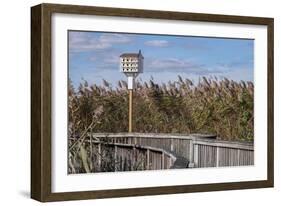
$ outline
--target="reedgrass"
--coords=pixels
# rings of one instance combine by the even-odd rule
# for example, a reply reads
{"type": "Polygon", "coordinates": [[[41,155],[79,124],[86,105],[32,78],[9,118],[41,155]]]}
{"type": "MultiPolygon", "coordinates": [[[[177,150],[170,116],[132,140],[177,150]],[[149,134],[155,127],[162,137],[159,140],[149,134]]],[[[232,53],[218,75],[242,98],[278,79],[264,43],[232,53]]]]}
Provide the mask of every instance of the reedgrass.
{"type": "MultiPolygon", "coordinates": [[[[164,133],[196,133],[217,134],[218,138],[226,140],[253,141],[253,131],[254,119],[253,102],[254,86],[252,82],[237,82],[226,78],[221,80],[207,78],[203,77],[197,84],[188,79],[184,79],[179,76],[177,81],[160,84],[158,84],[152,80],[145,82],[137,81],[134,93],[133,114],[133,131],[137,132],[164,133]]],[[[127,83],[124,81],[119,81],[116,87],[112,87],[105,79],[102,86],[94,85],[90,85],[85,81],[75,90],[70,82],[69,93],[69,135],[74,138],[80,136],[85,130],[95,132],[124,132],[128,131],[128,98],[127,83]]]]}

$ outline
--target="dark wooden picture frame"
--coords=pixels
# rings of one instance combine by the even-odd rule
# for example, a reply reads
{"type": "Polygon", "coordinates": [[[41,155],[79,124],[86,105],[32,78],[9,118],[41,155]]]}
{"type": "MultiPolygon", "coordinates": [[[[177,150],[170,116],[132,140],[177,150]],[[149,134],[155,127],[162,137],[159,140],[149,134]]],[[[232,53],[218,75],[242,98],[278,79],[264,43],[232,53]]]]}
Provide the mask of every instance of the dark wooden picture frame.
{"type": "Polygon", "coordinates": [[[154,195],[178,193],[213,191],[258,188],[273,187],[274,181],[274,124],[274,120],[273,55],[274,20],[272,18],[250,17],[207,14],[143,10],[114,8],[68,5],[46,4],[41,4],[31,8],[31,197],[42,202],[102,198],[148,195],[154,195]],[[51,189],[51,180],[52,174],[51,165],[51,124],[52,120],[51,109],[51,86],[51,16],[55,13],[61,13],[85,15],[92,15],[124,17],[146,18],[206,22],[215,22],[239,24],[262,25],[267,26],[267,51],[268,57],[267,62],[268,94],[267,103],[268,101],[267,144],[267,180],[208,184],[186,185],[176,185],[156,187],[125,189],[120,189],[88,191],[53,193],[51,189]]]}

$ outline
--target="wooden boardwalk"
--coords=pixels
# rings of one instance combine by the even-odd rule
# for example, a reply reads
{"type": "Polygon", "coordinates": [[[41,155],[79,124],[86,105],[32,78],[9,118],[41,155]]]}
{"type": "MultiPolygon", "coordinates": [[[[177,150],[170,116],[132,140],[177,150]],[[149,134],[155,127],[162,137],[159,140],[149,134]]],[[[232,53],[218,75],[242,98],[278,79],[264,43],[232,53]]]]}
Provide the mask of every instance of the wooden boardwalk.
{"type": "Polygon", "coordinates": [[[114,133],[110,134],[100,133],[101,134],[94,133],[89,135],[89,137],[100,141],[94,141],[94,144],[98,147],[107,147],[112,149],[116,163],[116,171],[133,170],[137,168],[130,168],[137,163],[140,168],[144,170],[151,170],[175,168],[191,168],[214,167],[254,165],[254,147],[252,143],[242,142],[225,141],[217,140],[215,136],[194,134],[188,135],[159,134],[139,133],[114,133]]]}

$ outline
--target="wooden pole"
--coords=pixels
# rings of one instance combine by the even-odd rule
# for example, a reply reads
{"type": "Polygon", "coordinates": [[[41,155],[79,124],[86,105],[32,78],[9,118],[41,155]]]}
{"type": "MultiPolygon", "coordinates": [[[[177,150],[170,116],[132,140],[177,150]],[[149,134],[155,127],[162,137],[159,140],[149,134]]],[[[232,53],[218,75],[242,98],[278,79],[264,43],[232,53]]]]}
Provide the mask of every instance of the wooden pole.
{"type": "Polygon", "coordinates": [[[129,89],[129,133],[132,132],[132,117],[133,103],[133,90],[131,89],[129,89]]]}

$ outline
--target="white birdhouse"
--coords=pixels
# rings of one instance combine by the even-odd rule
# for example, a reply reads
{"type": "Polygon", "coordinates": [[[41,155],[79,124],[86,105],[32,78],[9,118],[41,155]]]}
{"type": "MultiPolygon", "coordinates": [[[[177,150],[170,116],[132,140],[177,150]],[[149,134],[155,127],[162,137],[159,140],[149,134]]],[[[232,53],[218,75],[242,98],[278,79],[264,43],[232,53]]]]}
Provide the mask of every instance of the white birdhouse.
{"type": "Polygon", "coordinates": [[[121,55],[120,56],[120,72],[123,72],[128,78],[128,89],[133,89],[134,83],[134,78],[138,76],[139,73],[143,73],[143,62],[144,58],[141,53],[141,51],[140,49],[138,53],[124,53],[121,55]]]}
{"type": "Polygon", "coordinates": [[[126,75],[142,73],[143,71],[143,59],[144,59],[141,53],[141,50],[139,50],[139,53],[124,53],[121,55],[120,56],[120,71],[125,73],[126,75]]]}

